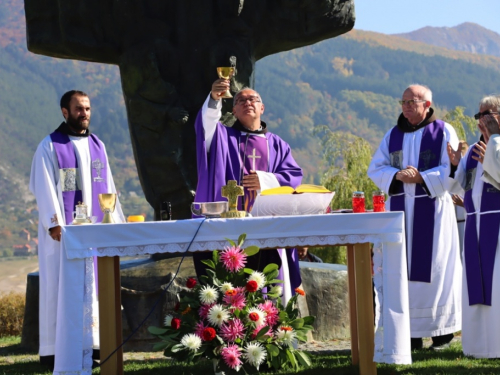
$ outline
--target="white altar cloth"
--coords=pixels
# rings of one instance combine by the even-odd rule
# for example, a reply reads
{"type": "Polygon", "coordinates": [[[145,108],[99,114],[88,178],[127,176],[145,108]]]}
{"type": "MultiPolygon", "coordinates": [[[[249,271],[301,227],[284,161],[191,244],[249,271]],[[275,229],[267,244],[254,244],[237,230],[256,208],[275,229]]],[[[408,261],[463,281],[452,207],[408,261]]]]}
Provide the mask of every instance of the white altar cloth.
{"type": "MultiPolygon", "coordinates": [[[[225,237],[236,241],[240,234],[247,233],[246,246],[255,245],[262,248],[367,243],[374,243],[374,280],[377,293],[377,305],[374,361],[381,363],[411,364],[407,269],[406,264],[404,217],[402,212],[381,213],[333,214],[302,216],[267,217],[235,219],[199,219],[157,222],[88,225],[84,226],[64,226],[62,235],[63,251],[61,262],[60,294],[62,298],[58,311],[64,317],[57,328],[56,357],[61,355],[68,359],[67,363],[82,357],[83,343],[88,341],[83,335],[90,334],[88,320],[82,319],[82,311],[88,311],[90,307],[85,303],[84,291],[90,288],[84,275],[85,260],[93,256],[130,256],[159,253],[186,251],[195,233],[199,230],[190,248],[189,252],[221,249],[228,245],[225,237]],[[68,308],[80,312],[75,314],[67,314],[68,308]],[[74,277],[79,268],[80,277],[74,277]],[[63,271],[67,268],[71,273],[63,271]]],[[[76,374],[75,368],[66,370],[76,374]]]]}

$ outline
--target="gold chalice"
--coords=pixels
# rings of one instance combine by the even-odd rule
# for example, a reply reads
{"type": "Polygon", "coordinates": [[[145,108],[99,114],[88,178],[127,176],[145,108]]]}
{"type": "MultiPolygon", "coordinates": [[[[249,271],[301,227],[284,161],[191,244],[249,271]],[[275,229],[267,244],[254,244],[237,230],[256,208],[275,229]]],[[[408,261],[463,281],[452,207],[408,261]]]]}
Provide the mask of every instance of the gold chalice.
{"type": "Polygon", "coordinates": [[[104,215],[102,222],[103,223],[114,223],[114,220],[111,214],[114,211],[116,203],[116,194],[112,193],[108,194],[99,194],[99,201],[100,207],[104,215]]]}
{"type": "MultiPolygon", "coordinates": [[[[231,79],[234,74],[236,68],[232,67],[217,67],[217,71],[219,78],[227,79],[231,79]]],[[[228,88],[220,97],[223,98],[233,98],[228,88]]]]}

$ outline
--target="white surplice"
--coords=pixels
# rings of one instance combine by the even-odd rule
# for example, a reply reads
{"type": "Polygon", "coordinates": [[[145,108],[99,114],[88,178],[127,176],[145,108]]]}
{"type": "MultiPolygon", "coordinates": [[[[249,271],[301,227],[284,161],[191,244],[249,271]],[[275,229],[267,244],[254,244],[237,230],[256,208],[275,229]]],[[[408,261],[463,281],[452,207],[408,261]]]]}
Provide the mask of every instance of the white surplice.
{"type": "MultiPolygon", "coordinates": [[[[464,324],[462,330],[462,345],[464,354],[479,358],[500,358],[500,352],[500,264],[499,249],[500,239],[495,239],[499,242],[497,244],[493,277],[491,306],[479,304],[469,306],[469,301],[466,274],[466,265],[464,261],[463,280],[462,309],[462,317],[464,324]]],[[[480,217],[489,213],[481,214],[478,212],[481,206],[483,187],[483,165],[478,162],[475,177],[472,187],[472,199],[476,213],[472,213],[476,216],[477,233],[480,233],[480,217]]],[[[454,179],[450,179],[452,193],[463,194],[466,181],[466,162],[469,154],[474,147],[470,147],[467,153],[461,160],[455,173],[454,179]]],[[[494,144],[489,142],[487,148],[494,144]]],[[[497,176],[500,176],[500,172],[496,171],[497,176]]]]}
{"type": "MultiPolygon", "coordinates": [[[[39,320],[40,342],[39,352],[40,356],[54,355],[57,351],[56,346],[71,344],[99,348],[98,325],[98,312],[95,286],[93,282],[94,278],[94,269],[91,258],[75,264],[76,268],[72,270],[71,277],[78,278],[83,281],[84,277],[90,278],[93,287],[89,288],[91,295],[87,297],[92,299],[92,311],[89,316],[93,321],[93,343],[82,343],[81,337],[74,343],[62,343],[56,342],[57,321],[67,314],[74,314],[84,316],[83,311],[74,311],[74,305],[64,303],[64,295],[59,293],[60,288],[59,281],[61,269],[59,260],[67,255],[61,253],[61,243],[52,239],[49,233],[49,228],[59,225],[65,225],[64,206],[62,198],[62,189],[57,158],[50,136],[46,136],[40,143],[33,158],[30,181],[30,190],[35,195],[39,212],[38,238],[39,278],[39,320]]],[[[88,214],[92,214],[91,164],[88,137],[71,137],[70,138],[74,148],[81,174],[82,197],[84,202],[88,207],[88,214]]],[[[118,198],[113,216],[116,222],[125,222],[122,211],[118,198]]],[[[108,193],[116,193],[116,189],[113,181],[108,163],[107,168],[108,174],[108,193]]],[[[65,362],[72,359],[62,358],[56,358],[55,374],[59,363],[65,362]]],[[[87,367],[92,364],[92,360],[87,349],[87,367]]],[[[82,357],[79,362],[74,365],[76,369],[82,368],[82,357]]]]}
{"type": "MultiPolygon", "coordinates": [[[[458,145],[458,139],[454,130],[449,124],[445,125],[440,157],[440,166],[421,172],[423,178],[432,198],[436,198],[435,203],[435,218],[432,260],[431,283],[409,281],[409,296],[411,337],[429,337],[443,335],[461,330],[461,286],[462,268],[460,260],[458,232],[454,206],[446,184],[450,171],[449,161],[446,149],[448,141],[456,149],[458,145]]],[[[389,150],[389,142],[391,130],[384,137],[369,166],[368,175],[380,189],[388,193],[395,174],[400,170],[391,166],[389,150]]],[[[407,233],[407,249],[408,271],[411,267],[412,241],[414,235],[420,235],[413,232],[414,199],[416,184],[404,184],[405,198],[405,217],[407,233]]],[[[424,127],[416,131],[404,134],[403,147],[403,167],[410,166],[418,167],[420,147],[424,127]]],[[[387,202],[387,208],[390,209],[390,197],[387,202]]]]}
{"type": "Polygon", "coordinates": [[[498,189],[500,189],[500,135],[496,134],[491,136],[488,142],[483,163],[484,173],[483,180],[490,183],[498,189]]]}

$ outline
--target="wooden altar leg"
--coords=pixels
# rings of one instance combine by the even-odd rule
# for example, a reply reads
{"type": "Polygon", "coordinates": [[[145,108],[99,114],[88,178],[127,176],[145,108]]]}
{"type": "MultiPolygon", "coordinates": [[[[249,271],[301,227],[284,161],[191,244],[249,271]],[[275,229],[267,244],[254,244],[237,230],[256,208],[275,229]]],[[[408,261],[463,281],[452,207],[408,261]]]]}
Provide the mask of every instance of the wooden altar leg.
{"type": "Polygon", "coordinates": [[[355,270],[354,261],[354,245],[350,244],[347,247],[347,257],[348,279],[349,312],[350,318],[351,346],[351,354],[352,364],[357,365],[359,364],[358,339],[357,313],[356,298],[355,270]]]}
{"type": "Polygon", "coordinates": [[[377,372],[376,365],[373,361],[374,351],[374,325],[373,302],[373,292],[371,266],[371,252],[369,243],[364,243],[354,245],[355,273],[356,299],[357,311],[358,332],[362,333],[358,336],[359,358],[359,364],[360,374],[365,375],[376,375],[377,372]]]}
{"type": "MultiPolygon", "coordinates": [[[[104,361],[122,342],[121,300],[120,262],[119,257],[98,257],[99,320],[100,334],[100,350],[101,360],[104,361]]],[[[123,351],[121,347],[117,352],[112,355],[101,367],[101,374],[106,375],[123,375],[123,351]]]]}

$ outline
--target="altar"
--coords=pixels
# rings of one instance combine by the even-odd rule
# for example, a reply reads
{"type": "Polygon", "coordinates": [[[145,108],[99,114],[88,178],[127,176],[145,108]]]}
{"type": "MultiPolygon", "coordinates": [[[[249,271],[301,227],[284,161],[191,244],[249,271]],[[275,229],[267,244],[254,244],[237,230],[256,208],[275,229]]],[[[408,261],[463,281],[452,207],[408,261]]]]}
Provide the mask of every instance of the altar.
{"type": "MultiPolygon", "coordinates": [[[[56,367],[54,373],[87,374],[85,368],[92,351],[90,336],[92,320],[88,318],[92,308],[87,295],[91,283],[86,272],[92,265],[92,256],[99,257],[99,290],[101,337],[101,361],[121,344],[121,322],[119,292],[119,257],[172,252],[191,252],[221,249],[228,245],[226,238],[237,239],[240,234],[246,233],[245,246],[255,245],[263,249],[300,246],[348,245],[349,294],[350,304],[352,361],[360,366],[360,374],[376,374],[376,363],[411,364],[407,269],[406,264],[404,216],[402,212],[380,213],[335,214],[228,219],[199,219],[155,222],[69,226],[63,227],[60,281],[58,304],[58,324],[56,332],[56,367]],[[373,262],[376,308],[375,320],[373,315],[370,243],[373,243],[373,262]]],[[[119,374],[123,373],[121,351],[117,350],[101,368],[101,374],[119,374]]]]}

